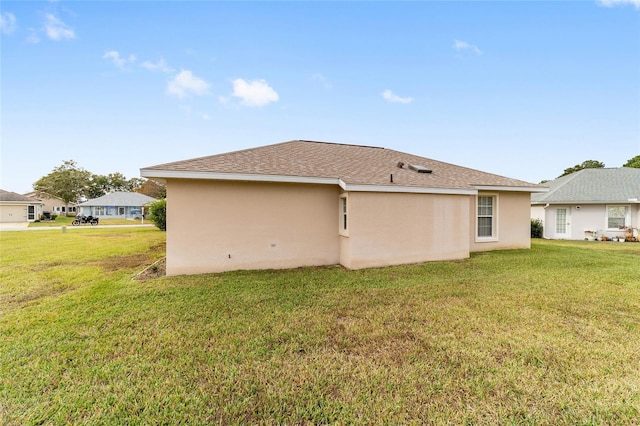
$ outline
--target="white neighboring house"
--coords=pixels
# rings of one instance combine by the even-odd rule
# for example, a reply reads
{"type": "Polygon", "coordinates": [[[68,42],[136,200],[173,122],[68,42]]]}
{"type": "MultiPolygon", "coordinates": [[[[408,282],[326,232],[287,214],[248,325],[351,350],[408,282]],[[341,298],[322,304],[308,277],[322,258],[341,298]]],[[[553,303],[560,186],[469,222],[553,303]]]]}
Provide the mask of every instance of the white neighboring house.
{"type": "Polygon", "coordinates": [[[580,240],[605,237],[612,238],[625,236],[625,228],[632,228],[636,237],[640,223],[640,168],[596,168],[584,169],[545,183],[551,189],[546,193],[532,193],[531,212],[532,219],[542,219],[544,228],[543,237],[550,239],[580,240]]]}
{"type": "Polygon", "coordinates": [[[32,222],[40,219],[40,217],[43,213],[43,202],[40,200],[13,192],[7,191],[0,189],[0,222],[5,223],[32,222]]]}
{"type": "Polygon", "coordinates": [[[157,200],[144,194],[132,192],[114,192],[103,196],[89,200],[78,205],[78,215],[91,216],[101,218],[109,218],[132,219],[140,218],[148,214],[148,210],[145,206],[157,200]]]}

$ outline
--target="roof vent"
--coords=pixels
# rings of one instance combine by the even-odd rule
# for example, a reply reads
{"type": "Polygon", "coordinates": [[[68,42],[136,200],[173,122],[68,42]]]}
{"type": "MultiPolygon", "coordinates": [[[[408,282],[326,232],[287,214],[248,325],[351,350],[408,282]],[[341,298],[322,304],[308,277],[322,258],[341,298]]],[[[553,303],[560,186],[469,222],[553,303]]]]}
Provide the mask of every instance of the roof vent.
{"type": "Polygon", "coordinates": [[[432,173],[432,170],[420,165],[416,165],[410,164],[409,167],[410,169],[415,171],[419,173],[432,173]]]}

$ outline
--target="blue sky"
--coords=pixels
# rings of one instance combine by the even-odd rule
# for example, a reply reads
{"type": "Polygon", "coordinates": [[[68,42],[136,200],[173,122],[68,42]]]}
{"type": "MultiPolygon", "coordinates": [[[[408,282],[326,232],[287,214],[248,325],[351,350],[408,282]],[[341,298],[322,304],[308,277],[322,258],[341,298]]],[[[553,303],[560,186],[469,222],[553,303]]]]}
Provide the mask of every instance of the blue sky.
{"type": "Polygon", "coordinates": [[[141,167],[296,139],[380,146],[532,182],[556,178],[565,168],[593,159],[615,168],[640,153],[640,0],[577,1],[409,2],[238,2],[191,1],[53,2],[1,1],[1,113],[0,188],[21,193],[31,190],[33,182],[67,160],[74,160],[82,167],[96,174],[120,173],[137,178],[141,167]]]}

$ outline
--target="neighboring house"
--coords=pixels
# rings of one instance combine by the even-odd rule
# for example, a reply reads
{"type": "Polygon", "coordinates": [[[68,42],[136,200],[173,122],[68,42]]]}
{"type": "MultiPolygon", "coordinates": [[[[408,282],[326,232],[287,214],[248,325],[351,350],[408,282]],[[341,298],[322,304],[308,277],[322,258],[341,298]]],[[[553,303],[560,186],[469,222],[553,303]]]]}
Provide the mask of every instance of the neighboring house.
{"type": "Polygon", "coordinates": [[[153,198],[140,193],[130,192],[114,192],[103,196],[89,200],[78,205],[78,215],[91,216],[102,218],[115,218],[134,219],[143,217],[143,213],[146,216],[148,212],[145,206],[152,202],[157,201],[153,198]]]}
{"type": "Polygon", "coordinates": [[[43,202],[37,199],[16,193],[7,191],[0,189],[0,222],[4,223],[19,222],[32,222],[39,219],[43,212],[43,202]]]}
{"type": "Polygon", "coordinates": [[[304,266],[340,264],[351,269],[430,261],[468,258],[471,252],[530,247],[530,193],[547,190],[541,186],[383,148],[308,141],[291,141],[274,145],[143,168],[140,175],[166,183],[167,195],[167,275],[204,273],[241,269],[277,269],[304,266]]]}
{"type": "Polygon", "coordinates": [[[68,215],[73,216],[76,214],[77,207],[77,203],[70,202],[67,207],[66,203],[61,199],[55,196],[45,193],[39,193],[36,191],[35,191],[24,194],[24,195],[41,200],[44,204],[43,205],[43,212],[45,216],[53,214],[60,216],[68,215]]]}
{"type": "Polygon", "coordinates": [[[551,189],[545,194],[533,194],[531,202],[531,218],[543,220],[544,231],[543,237],[551,239],[584,240],[599,236],[622,237],[625,233],[624,227],[636,228],[640,227],[640,168],[591,168],[581,170],[543,184],[551,189]]]}

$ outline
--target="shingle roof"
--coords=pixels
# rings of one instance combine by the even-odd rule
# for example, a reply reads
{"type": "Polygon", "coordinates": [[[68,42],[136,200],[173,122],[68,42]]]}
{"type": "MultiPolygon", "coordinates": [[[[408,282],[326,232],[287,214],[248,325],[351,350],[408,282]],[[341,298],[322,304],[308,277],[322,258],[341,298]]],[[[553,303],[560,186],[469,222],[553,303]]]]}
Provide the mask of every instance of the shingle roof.
{"type": "Polygon", "coordinates": [[[0,201],[5,202],[13,202],[28,203],[43,204],[40,200],[13,192],[7,191],[0,189],[0,201]]]}
{"type": "Polygon", "coordinates": [[[550,189],[548,193],[532,195],[532,204],[585,203],[624,203],[634,199],[640,200],[640,168],[594,168],[584,169],[545,183],[550,189]]]}
{"type": "Polygon", "coordinates": [[[534,190],[539,189],[539,185],[505,177],[384,148],[367,146],[296,140],[249,149],[187,160],[152,166],[141,169],[141,175],[149,177],[178,177],[182,175],[197,178],[200,173],[203,179],[210,173],[237,175],[288,176],[315,178],[336,178],[348,185],[371,185],[382,186],[439,188],[469,190],[481,186],[517,187],[534,190]],[[410,169],[408,165],[420,165],[432,170],[432,173],[419,173],[410,169]],[[403,168],[397,167],[400,162],[405,164],[403,168]],[[393,184],[389,181],[393,173],[393,184]]]}
{"type": "Polygon", "coordinates": [[[143,194],[132,192],[115,192],[93,199],[89,200],[83,203],[79,204],[79,206],[133,206],[140,207],[157,200],[153,198],[143,194]]]}

